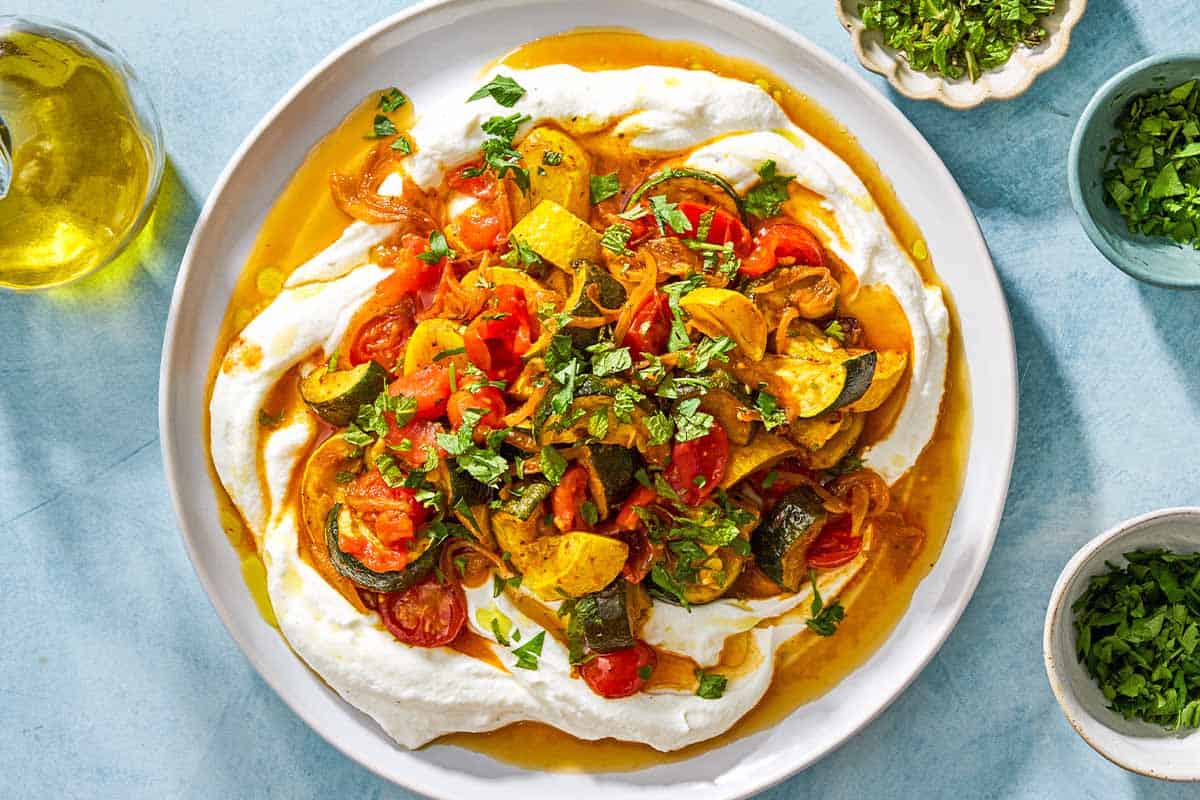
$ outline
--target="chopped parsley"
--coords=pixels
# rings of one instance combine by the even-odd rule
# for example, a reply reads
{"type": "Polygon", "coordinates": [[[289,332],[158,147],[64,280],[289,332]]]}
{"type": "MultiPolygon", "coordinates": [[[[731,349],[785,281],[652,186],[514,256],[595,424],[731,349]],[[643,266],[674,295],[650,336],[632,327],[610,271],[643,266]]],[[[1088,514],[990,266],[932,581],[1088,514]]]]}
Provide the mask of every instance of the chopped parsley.
{"type": "Polygon", "coordinates": [[[541,257],[521,239],[511,235],[508,240],[510,248],[500,259],[507,265],[513,267],[529,268],[541,266],[543,262],[541,257]]]}
{"type": "Polygon", "coordinates": [[[649,198],[651,209],[660,233],[665,234],[668,227],[676,233],[685,235],[691,231],[691,223],[683,212],[679,208],[677,204],[668,201],[666,195],[657,195],[649,198]]]}
{"type": "Polygon", "coordinates": [[[410,142],[405,136],[402,135],[397,137],[395,141],[390,145],[390,149],[397,151],[403,154],[408,155],[412,153],[412,148],[410,142]]]}
{"type": "Polygon", "coordinates": [[[407,103],[407,98],[399,89],[392,87],[381,95],[378,104],[378,109],[385,113],[391,113],[396,111],[402,107],[407,103]]]}
{"type": "Polygon", "coordinates": [[[617,348],[610,342],[601,342],[586,349],[592,354],[591,363],[592,374],[598,377],[603,377],[623,372],[632,368],[633,364],[631,352],[628,347],[617,348]]]}
{"type": "Polygon", "coordinates": [[[818,589],[815,570],[809,569],[809,576],[813,594],[813,598],[811,606],[811,618],[805,622],[807,627],[819,635],[825,637],[835,635],[838,626],[845,617],[845,610],[837,600],[826,606],[823,602],[818,589]]]}
{"type": "Polygon", "coordinates": [[[618,255],[630,255],[633,251],[627,246],[633,234],[632,227],[619,223],[608,226],[603,233],[600,242],[602,247],[618,255]]]}
{"type": "Polygon", "coordinates": [[[745,208],[747,212],[761,218],[769,218],[778,214],[782,205],[788,198],[788,185],[794,180],[794,176],[778,174],[775,160],[766,160],[757,170],[761,180],[745,195],[745,208]]]}
{"type": "Polygon", "coordinates": [[[727,676],[706,672],[698,668],[695,672],[698,682],[696,695],[702,698],[711,700],[721,698],[727,686],[727,676]]]}
{"type": "Polygon", "coordinates": [[[840,320],[835,319],[828,324],[824,330],[825,334],[841,343],[845,343],[846,334],[840,320]]]}
{"type": "Polygon", "coordinates": [[[1035,47],[1046,39],[1047,33],[1041,19],[1055,10],[1056,0],[883,0],[863,0],[858,4],[861,17],[866,28],[881,31],[886,45],[901,52],[914,70],[939,73],[953,80],[967,75],[974,83],[984,71],[1006,63],[1017,46],[1035,47]]]}
{"type": "Polygon", "coordinates": [[[590,176],[590,198],[593,205],[597,204],[618,194],[620,190],[619,180],[616,173],[609,173],[611,174],[599,176],[595,175],[590,176]]]}
{"type": "Polygon", "coordinates": [[[1109,563],[1107,572],[1092,578],[1087,589],[1073,605],[1077,657],[1100,688],[1114,712],[1174,731],[1200,727],[1200,553],[1179,554],[1162,550],[1127,552],[1125,567],[1109,563]]]}
{"type": "Polygon", "coordinates": [[[509,175],[523,193],[528,193],[530,186],[529,170],[522,165],[522,155],[513,148],[513,141],[521,125],[531,119],[528,115],[514,114],[508,117],[493,116],[481,124],[481,129],[490,137],[485,139],[481,147],[484,166],[463,171],[464,177],[473,177],[483,173],[484,169],[491,169],[498,179],[502,179],[509,175]]]}
{"type": "Polygon", "coordinates": [[[398,134],[399,131],[391,120],[386,116],[382,114],[378,114],[374,116],[373,127],[373,133],[366,138],[382,138],[398,134]]]}
{"type": "Polygon", "coordinates": [[[609,421],[608,412],[606,408],[602,406],[594,410],[588,421],[588,431],[589,435],[599,440],[607,436],[609,429],[609,421]]]}
{"type": "Polygon", "coordinates": [[[548,150],[543,152],[542,157],[542,164],[548,166],[557,166],[561,164],[565,155],[561,152],[548,150]]]}
{"type": "Polygon", "coordinates": [[[528,670],[537,670],[539,666],[539,661],[542,651],[545,638],[545,631],[543,630],[525,643],[511,652],[517,657],[515,667],[528,670]]]}
{"type": "Polygon", "coordinates": [[[429,249],[417,255],[417,258],[430,265],[438,264],[443,259],[454,260],[457,256],[456,252],[449,247],[446,237],[442,231],[435,230],[430,234],[429,243],[429,249]]]}
{"type": "Polygon", "coordinates": [[[567,462],[554,446],[546,445],[541,448],[540,463],[542,474],[551,485],[557,486],[561,480],[567,469],[567,462]]]}
{"type": "Polygon", "coordinates": [[[1200,249],[1200,81],[1193,80],[1178,86],[1137,96],[1130,101],[1116,123],[1119,134],[1109,143],[1104,176],[1105,198],[1108,205],[1118,210],[1132,232],[1150,236],[1161,236],[1200,249]]]}
{"type": "Polygon", "coordinates": [[[662,413],[658,412],[646,418],[645,424],[650,436],[648,444],[652,446],[667,444],[675,433],[675,426],[671,419],[662,413]]]}
{"type": "Polygon", "coordinates": [[[760,391],[755,400],[755,408],[759,413],[764,428],[769,431],[787,423],[788,419],[786,412],[778,403],[774,396],[764,391],[760,391]]]}
{"type": "Polygon", "coordinates": [[[490,96],[495,102],[504,107],[511,108],[525,94],[525,90],[511,76],[497,75],[477,90],[468,98],[467,103],[490,96]]]}
{"type": "Polygon", "coordinates": [[[708,434],[712,427],[714,420],[712,416],[704,412],[699,411],[700,397],[694,397],[680,402],[676,408],[673,415],[675,428],[675,440],[681,443],[701,438],[708,434]]]}

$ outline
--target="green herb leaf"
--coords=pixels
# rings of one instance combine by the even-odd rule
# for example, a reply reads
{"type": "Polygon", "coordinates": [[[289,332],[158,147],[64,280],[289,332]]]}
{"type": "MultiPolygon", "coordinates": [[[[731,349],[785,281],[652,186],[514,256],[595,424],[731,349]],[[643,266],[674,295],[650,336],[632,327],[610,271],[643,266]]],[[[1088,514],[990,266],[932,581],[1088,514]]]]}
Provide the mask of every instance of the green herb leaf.
{"type": "Polygon", "coordinates": [[[562,163],[564,156],[562,152],[546,150],[547,151],[543,151],[542,160],[542,165],[553,166],[557,166],[562,163]]]}
{"type": "Polygon", "coordinates": [[[657,195],[649,198],[652,212],[661,234],[665,234],[668,227],[675,232],[681,234],[688,234],[691,229],[691,224],[687,217],[679,208],[677,204],[669,202],[665,195],[657,195]]]}
{"type": "Polygon", "coordinates": [[[788,185],[794,180],[794,176],[777,174],[776,161],[768,160],[757,168],[761,181],[747,193],[744,203],[747,212],[764,219],[778,215],[782,205],[788,198],[788,185]]]}
{"type": "Polygon", "coordinates": [[[382,114],[377,114],[374,118],[372,135],[366,138],[382,138],[400,133],[390,119],[382,114]]]}
{"type": "Polygon", "coordinates": [[[411,145],[409,141],[405,136],[402,135],[397,137],[395,141],[390,145],[390,149],[397,151],[403,154],[408,155],[412,153],[411,145]]]}
{"type": "Polygon", "coordinates": [[[378,104],[378,109],[386,113],[391,113],[406,105],[407,99],[399,89],[392,87],[381,95],[378,104]]]}
{"type": "Polygon", "coordinates": [[[540,631],[537,635],[530,639],[524,644],[512,651],[513,655],[517,657],[516,667],[528,670],[537,670],[539,666],[539,660],[542,653],[545,636],[545,631],[540,631]]]}
{"type": "Polygon", "coordinates": [[[567,463],[565,459],[556,448],[550,445],[546,445],[541,448],[540,461],[542,474],[551,485],[557,486],[567,469],[567,463]]]}
{"type": "Polygon", "coordinates": [[[418,259],[429,264],[437,264],[443,259],[454,260],[457,256],[456,252],[449,247],[446,237],[442,231],[435,230],[430,234],[429,249],[417,255],[418,259]]]}
{"type": "Polygon", "coordinates": [[[815,570],[810,568],[809,575],[813,596],[811,607],[811,618],[806,621],[806,626],[820,636],[826,637],[834,635],[840,622],[844,619],[845,613],[844,609],[837,600],[828,606],[824,605],[818,589],[815,570]]]}
{"type": "Polygon", "coordinates": [[[601,246],[610,251],[619,255],[627,255],[632,254],[632,250],[627,246],[632,237],[633,231],[631,227],[620,223],[616,223],[608,226],[603,233],[601,239],[601,246]]]}
{"type": "Polygon", "coordinates": [[[477,90],[468,98],[467,103],[489,96],[497,103],[503,107],[510,108],[525,94],[525,90],[511,76],[497,75],[477,90]]]}
{"type": "Polygon", "coordinates": [[[697,668],[695,673],[698,680],[696,695],[704,699],[714,700],[722,697],[727,687],[727,676],[706,672],[697,668]]]}
{"type": "Polygon", "coordinates": [[[591,203],[594,205],[614,196],[620,192],[620,185],[616,172],[600,176],[594,175],[590,176],[590,191],[591,203]]]}

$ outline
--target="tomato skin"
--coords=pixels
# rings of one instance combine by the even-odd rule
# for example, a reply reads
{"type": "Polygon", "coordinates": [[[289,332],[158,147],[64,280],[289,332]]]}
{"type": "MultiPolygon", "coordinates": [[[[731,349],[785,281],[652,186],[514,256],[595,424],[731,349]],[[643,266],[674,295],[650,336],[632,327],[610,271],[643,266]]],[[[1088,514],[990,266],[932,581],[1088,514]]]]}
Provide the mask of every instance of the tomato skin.
{"type": "Polygon", "coordinates": [[[714,215],[705,241],[711,244],[723,245],[727,243],[733,243],[735,252],[744,253],[751,243],[751,238],[748,230],[737,217],[725,210],[717,207],[690,201],[683,201],[678,204],[679,209],[688,219],[691,225],[689,236],[698,231],[701,216],[710,210],[714,210],[714,215]]]}
{"type": "Polygon", "coordinates": [[[657,665],[657,654],[652,648],[640,640],[635,646],[603,654],[597,654],[579,668],[580,675],[592,691],[599,696],[610,699],[628,697],[641,691],[647,681],[639,675],[639,670],[649,666],[651,673],[657,665]]]}
{"type": "Polygon", "coordinates": [[[503,417],[507,412],[507,406],[503,395],[497,388],[489,386],[472,391],[466,388],[461,389],[452,395],[448,403],[447,414],[454,429],[460,428],[466,411],[477,408],[486,412],[476,425],[474,433],[476,439],[482,439],[488,431],[503,428],[503,417]]]}
{"type": "Polygon", "coordinates": [[[483,171],[478,174],[469,176],[466,174],[480,170],[482,164],[478,163],[465,165],[452,173],[448,180],[448,184],[450,188],[481,200],[489,200],[496,197],[497,181],[491,172],[483,171]]]}
{"type": "Polygon", "coordinates": [[[389,393],[393,396],[405,396],[414,398],[417,403],[414,419],[427,420],[437,419],[445,414],[448,400],[451,394],[448,370],[444,363],[434,363],[418,370],[412,374],[397,379],[389,386],[389,393]]]}
{"type": "Polygon", "coordinates": [[[555,527],[562,532],[577,530],[589,530],[590,526],[584,521],[579,510],[588,495],[588,472],[583,466],[576,464],[566,470],[552,494],[552,508],[555,527]]]}
{"type": "Polygon", "coordinates": [[[402,357],[409,338],[415,326],[411,306],[399,306],[369,320],[360,327],[354,338],[349,354],[351,364],[356,366],[374,360],[389,371],[393,371],[397,363],[402,357]]]}
{"type": "Polygon", "coordinates": [[[631,355],[635,360],[646,354],[660,355],[666,350],[672,322],[672,314],[667,296],[662,291],[657,291],[645,299],[633,316],[630,327],[622,343],[630,348],[631,355]]]}
{"type": "Polygon", "coordinates": [[[393,268],[393,274],[384,280],[379,286],[378,293],[394,297],[411,296],[434,289],[439,281],[448,261],[444,258],[433,264],[427,263],[416,257],[429,249],[429,238],[412,234],[406,234],[401,237],[399,244],[386,243],[376,250],[377,261],[381,266],[393,268]]]}
{"type": "Polygon", "coordinates": [[[776,267],[780,259],[787,258],[793,259],[795,264],[807,266],[824,266],[824,256],[821,244],[807,228],[792,222],[777,219],[765,222],[754,237],[754,249],[742,262],[739,272],[747,277],[757,277],[767,273],[776,267]]]}
{"type": "Polygon", "coordinates": [[[433,575],[404,591],[378,595],[378,608],[382,622],[389,632],[403,644],[419,647],[439,647],[453,642],[462,631],[466,618],[466,604],[460,588],[452,584],[440,584],[433,575]]]}
{"type": "Polygon", "coordinates": [[[437,434],[445,432],[443,426],[433,420],[413,419],[402,427],[395,427],[395,415],[390,411],[386,415],[389,423],[389,431],[385,438],[385,442],[394,446],[387,451],[397,462],[412,469],[420,469],[425,465],[430,448],[436,449],[440,457],[444,456],[444,452],[437,444],[437,434]],[[412,446],[407,449],[397,449],[406,441],[412,446]]]}
{"type": "Polygon", "coordinates": [[[672,448],[671,462],[665,474],[666,480],[688,506],[697,506],[716,489],[724,475],[728,459],[729,451],[727,434],[721,424],[714,420],[710,431],[704,436],[687,442],[677,443],[672,448]],[[697,476],[704,476],[703,486],[697,486],[695,480],[697,476]]]}
{"type": "Polygon", "coordinates": [[[615,519],[615,527],[621,531],[633,531],[642,526],[642,520],[637,514],[636,509],[653,504],[658,499],[658,495],[654,488],[639,485],[625,501],[615,519]]]}
{"type": "Polygon", "coordinates": [[[494,250],[499,248],[507,241],[508,231],[503,218],[489,206],[482,203],[476,203],[454,221],[459,238],[473,251],[494,250]]]}
{"type": "Polygon", "coordinates": [[[502,285],[493,290],[496,300],[494,308],[486,310],[471,322],[464,335],[464,342],[467,354],[471,361],[493,381],[511,381],[517,377],[523,368],[521,356],[529,350],[534,339],[534,328],[523,290],[518,287],[502,285]]]}
{"type": "Polygon", "coordinates": [[[389,486],[377,470],[361,475],[348,487],[345,498],[346,505],[357,512],[374,533],[382,547],[369,539],[346,530],[339,530],[339,546],[343,551],[355,556],[368,568],[377,571],[389,571],[404,568],[411,559],[411,554],[403,545],[415,537],[422,526],[428,521],[429,510],[416,499],[416,491],[410,488],[389,486]]]}
{"type": "Polygon", "coordinates": [[[849,517],[845,517],[836,524],[828,525],[808,547],[806,557],[809,565],[818,569],[827,569],[843,565],[853,560],[861,551],[863,544],[862,536],[853,536],[849,517]]]}

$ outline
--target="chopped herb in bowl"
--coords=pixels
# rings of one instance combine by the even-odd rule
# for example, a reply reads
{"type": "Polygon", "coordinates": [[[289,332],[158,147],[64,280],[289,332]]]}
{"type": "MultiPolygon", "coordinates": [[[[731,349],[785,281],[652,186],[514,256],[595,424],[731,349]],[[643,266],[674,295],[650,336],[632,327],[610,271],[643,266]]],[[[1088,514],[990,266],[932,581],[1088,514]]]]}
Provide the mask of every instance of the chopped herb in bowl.
{"type": "Polygon", "coordinates": [[[1177,554],[1163,550],[1127,552],[1124,568],[1108,562],[1108,572],[1092,577],[1087,589],[1073,605],[1077,656],[1091,677],[1095,679],[1113,711],[1171,730],[1200,728],[1200,554],[1177,554]]]}
{"type": "Polygon", "coordinates": [[[866,28],[881,31],[886,45],[902,53],[913,69],[940,74],[952,80],[966,76],[974,83],[984,71],[1006,64],[1018,46],[1036,47],[1048,37],[1041,19],[1055,11],[1056,0],[863,0],[858,8],[866,28]]]}
{"type": "Polygon", "coordinates": [[[1152,236],[1163,236],[1200,249],[1200,82],[1192,80],[1172,88],[1141,94],[1132,99],[1115,123],[1119,133],[1109,144],[1104,176],[1105,202],[1120,212],[1132,232],[1152,236]]]}

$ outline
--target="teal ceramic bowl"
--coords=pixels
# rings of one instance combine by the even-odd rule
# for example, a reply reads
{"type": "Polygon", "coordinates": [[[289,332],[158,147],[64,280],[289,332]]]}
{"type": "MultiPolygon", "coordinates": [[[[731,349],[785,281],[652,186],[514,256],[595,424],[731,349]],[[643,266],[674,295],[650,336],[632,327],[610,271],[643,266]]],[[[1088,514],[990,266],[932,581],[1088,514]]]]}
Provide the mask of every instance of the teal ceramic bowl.
{"type": "Polygon", "coordinates": [[[1070,195],[1077,215],[1091,241],[1115,266],[1138,280],[1169,288],[1200,288],[1200,250],[1180,246],[1168,239],[1151,238],[1132,233],[1119,213],[1105,204],[1102,181],[1108,145],[1117,132],[1114,123],[1131,99],[1141,93],[1175,86],[1200,76],[1200,52],[1150,57],[1123,70],[1102,86],[1084,111],[1074,131],[1068,163],[1070,195]]]}

